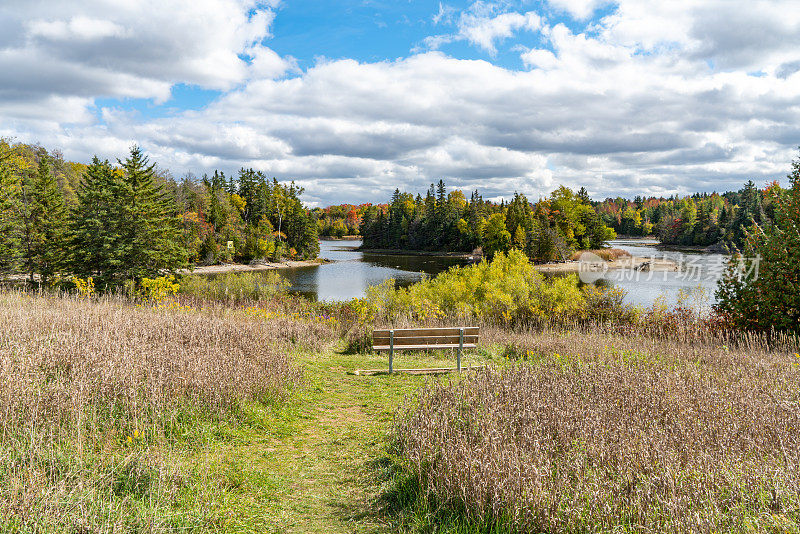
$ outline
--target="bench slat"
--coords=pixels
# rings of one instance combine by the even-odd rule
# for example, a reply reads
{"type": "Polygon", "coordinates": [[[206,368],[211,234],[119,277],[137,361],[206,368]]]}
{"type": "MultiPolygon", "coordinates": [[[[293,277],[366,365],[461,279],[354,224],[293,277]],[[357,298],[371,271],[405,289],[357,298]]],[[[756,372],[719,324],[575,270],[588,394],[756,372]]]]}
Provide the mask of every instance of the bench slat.
{"type": "MultiPolygon", "coordinates": [[[[420,328],[418,329],[394,329],[394,333],[395,339],[402,337],[443,336],[441,335],[458,336],[460,328],[420,328]]],[[[387,329],[382,329],[373,331],[373,337],[389,337],[391,330],[387,329]]],[[[464,335],[479,335],[479,327],[464,327],[464,335]]]]}
{"type": "MultiPolygon", "coordinates": [[[[434,332],[422,333],[407,331],[401,333],[395,332],[394,337],[397,339],[409,337],[457,337],[461,334],[458,331],[454,332],[434,332]]],[[[373,332],[373,338],[390,338],[390,333],[379,331],[377,332],[373,332]]],[[[465,331],[463,336],[469,336],[476,337],[480,335],[480,333],[476,331],[465,331]]]]}
{"type": "MultiPolygon", "coordinates": [[[[394,338],[394,345],[397,347],[408,345],[427,344],[458,344],[460,340],[459,336],[441,336],[419,337],[408,337],[394,338]]],[[[391,339],[387,336],[373,337],[373,344],[378,345],[389,345],[391,339]]],[[[480,336],[469,336],[465,335],[463,339],[464,343],[477,343],[480,336]]]]}
{"type": "MultiPolygon", "coordinates": [[[[397,350],[401,348],[404,350],[421,350],[444,349],[458,349],[460,344],[456,343],[454,344],[444,344],[432,345],[428,344],[412,345],[403,345],[399,347],[395,345],[394,349],[397,350]]],[[[375,345],[372,350],[379,351],[390,351],[390,345],[375,345]]],[[[466,349],[477,348],[477,344],[469,344],[465,343],[462,348],[466,349]]]]}

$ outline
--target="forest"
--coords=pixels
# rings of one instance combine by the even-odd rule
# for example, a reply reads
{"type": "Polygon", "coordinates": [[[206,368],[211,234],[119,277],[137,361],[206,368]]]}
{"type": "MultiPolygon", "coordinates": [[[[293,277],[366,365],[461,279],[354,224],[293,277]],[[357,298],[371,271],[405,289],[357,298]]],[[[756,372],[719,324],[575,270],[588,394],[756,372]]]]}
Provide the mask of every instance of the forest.
{"type": "Polygon", "coordinates": [[[744,230],[754,222],[760,225],[774,219],[774,205],[770,191],[779,187],[776,181],[759,190],[752,181],[748,181],[741,190],[735,192],[717,193],[696,193],[690,196],[662,198],[636,196],[633,201],[622,198],[610,199],[594,204],[603,221],[620,235],[657,237],[663,244],[694,246],[716,246],[721,250],[731,251],[742,250],[745,234],[744,230]]]}
{"type": "Polygon", "coordinates": [[[339,238],[347,236],[359,236],[361,223],[363,215],[372,204],[362,204],[358,205],[346,204],[342,204],[321,208],[314,208],[311,212],[317,221],[318,233],[320,237],[339,238]]]}
{"type": "Polygon", "coordinates": [[[103,161],[96,157],[87,165],[65,161],[60,153],[3,139],[0,143],[0,273],[26,273],[30,280],[53,281],[53,277],[65,273],[82,277],[92,276],[101,285],[113,285],[195,265],[259,260],[312,259],[318,255],[317,221],[299,199],[304,190],[293,183],[283,184],[251,169],[241,169],[236,177],[219,172],[197,179],[187,176],[179,181],[153,163],[134,145],[125,160],[103,161]]]}
{"type": "Polygon", "coordinates": [[[468,252],[480,247],[487,258],[492,258],[497,252],[506,252],[513,248],[524,250],[529,257],[537,261],[567,260],[573,250],[600,248],[617,234],[601,221],[584,190],[576,194],[562,185],[547,198],[532,205],[524,195],[516,193],[509,203],[495,203],[484,201],[478,191],[472,192],[469,200],[458,190],[448,193],[444,182],[440,180],[436,186],[431,186],[424,198],[396,190],[386,209],[377,206],[367,209],[362,220],[362,235],[365,248],[437,250],[468,252]]]}

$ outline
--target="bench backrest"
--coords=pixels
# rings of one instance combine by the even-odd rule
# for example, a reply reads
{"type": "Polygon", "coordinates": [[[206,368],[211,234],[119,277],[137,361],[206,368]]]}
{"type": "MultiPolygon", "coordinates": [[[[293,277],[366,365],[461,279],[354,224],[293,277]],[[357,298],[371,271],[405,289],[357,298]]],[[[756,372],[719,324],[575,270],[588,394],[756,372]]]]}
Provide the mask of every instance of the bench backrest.
{"type": "Polygon", "coordinates": [[[455,327],[453,328],[427,328],[374,330],[373,335],[373,347],[375,351],[398,350],[407,350],[476,348],[479,337],[479,327],[455,327]]]}

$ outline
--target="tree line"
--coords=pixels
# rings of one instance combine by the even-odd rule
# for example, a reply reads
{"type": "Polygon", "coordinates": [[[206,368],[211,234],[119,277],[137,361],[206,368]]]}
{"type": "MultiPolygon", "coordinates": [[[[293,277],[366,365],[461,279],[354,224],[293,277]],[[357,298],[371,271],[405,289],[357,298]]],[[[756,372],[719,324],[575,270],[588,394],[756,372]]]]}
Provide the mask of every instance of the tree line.
{"type": "Polygon", "coordinates": [[[477,190],[467,200],[461,191],[448,192],[441,181],[429,189],[424,197],[396,190],[387,204],[361,208],[361,230],[366,248],[380,249],[435,250],[468,252],[480,247],[487,256],[514,248],[524,251],[533,261],[542,262],[567,259],[577,250],[600,248],[608,240],[618,236],[655,237],[666,245],[713,246],[722,251],[732,252],[743,250],[747,229],[754,224],[767,225],[774,219],[776,181],[759,190],[751,180],[740,191],[721,193],[698,193],[691,196],[662,198],[637,196],[633,201],[619,197],[596,201],[590,199],[585,187],[576,192],[562,185],[548,196],[531,203],[524,195],[516,193],[510,202],[495,203],[484,201],[477,190]]]}
{"type": "Polygon", "coordinates": [[[769,184],[765,189],[758,189],[752,181],[748,181],[742,189],[736,192],[716,193],[699,193],[684,197],[674,196],[667,198],[637,196],[633,201],[622,198],[607,199],[595,206],[605,223],[621,235],[634,236],[655,236],[664,244],[696,246],[714,246],[729,251],[741,250],[744,246],[745,229],[754,223],[760,224],[767,223],[774,218],[774,196],[769,193],[777,184],[769,184]]]}
{"type": "Polygon", "coordinates": [[[196,181],[189,176],[178,182],[150,161],[135,145],[126,158],[113,163],[95,157],[89,165],[65,162],[61,154],[40,147],[13,143],[7,139],[0,139],[0,274],[25,273],[30,281],[47,284],[66,277],[92,277],[100,287],[116,286],[128,280],[136,281],[196,265],[229,261],[278,260],[285,258],[314,258],[318,255],[317,221],[299,199],[304,190],[292,184],[283,184],[251,169],[242,169],[236,178],[227,178],[220,171],[196,181]]]}
{"type": "Polygon", "coordinates": [[[585,188],[576,193],[566,187],[560,187],[547,198],[532,203],[522,194],[516,193],[510,202],[495,203],[484,200],[478,191],[472,192],[469,201],[459,190],[448,192],[442,180],[432,185],[424,197],[396,190],[386,206],[371,206],[363,213],[361,228],[364,247],[374,249],[404,249],[470,252],[480,247],[484,255],[490,258],[497,253],[517,249],[525,252],[528,257],[539,262],[568,259],[575,250],[600,248],[617,234],[606,225],[593,207],[585,188]]]}

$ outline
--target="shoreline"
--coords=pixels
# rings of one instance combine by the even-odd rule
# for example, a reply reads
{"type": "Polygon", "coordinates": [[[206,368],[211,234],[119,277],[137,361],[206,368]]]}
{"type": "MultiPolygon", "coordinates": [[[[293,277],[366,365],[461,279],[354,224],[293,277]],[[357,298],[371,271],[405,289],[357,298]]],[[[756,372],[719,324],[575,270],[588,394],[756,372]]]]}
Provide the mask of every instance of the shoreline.
{"type": "Polygon", "coordinates": [[[318,241],[344,241],[361,240],[363,236],[355,235],[347,236],[338,237],[328,236],[318,237],[318,241]]]}
{"type": "Polygon", "coordinates": [[[358,247],[354,250],[367,254],[373,254],[397,256],[421,256],[445,258],[452,258],[470,260],[478,260],[482,258],[482,254],[475,253],[453,252],[431,251],[408,250],[390,249],[366,249],[358,247]]]}
{"type": "Polygon", "coordinates": [[[596,263],[590,263],[573,260],[559,263],[550,263],[534,265],[537,270],[544,273],[562,274],[567,273],[576,273],[590,271],[633,270],[644,272],[675,272],[679,271],[679,265],[671,260],[661,259],[657,259],[635,256],[629,256],[612,261],[607,261],[602,264],[596,263]]]}
{"type": "Polygon", "coordinates": [[[674,252],[699,253],[718,254],[730,254],[723,246],[718,243],[716,244],[706,246],[698,245],[667,245],[659,243],[656,248],[663,250],[674,252]]]}
{"type": "Polygon", "coordinates": [[[212,265],[195,267],[193,270],[182,270],[179,274],[196,274],[200,275],[217,274],[221,274],[233,272],[255,272],[314,266],[331,263],[331,260],[318,258],[313,260],[288,260],[280,262],[266,262],[249,265],[245,264],[232,264],[212,265]]]}
{"type": "Polygon", "coordinates": [[[615,239],[609,241],[640,241],[646,244],[651,245],[660,250],[679,252],[721,254],[728,254],[729,252],[725,249],[721,243],[717,243],[709,245],[692,245],[666,244],[662,242],[656,237],[632,236],[619,236],[615,239]]]}

